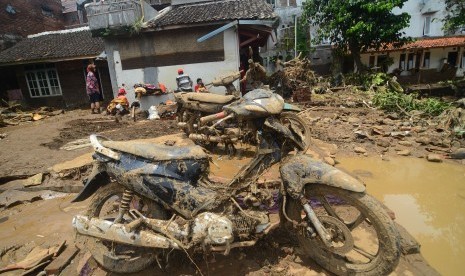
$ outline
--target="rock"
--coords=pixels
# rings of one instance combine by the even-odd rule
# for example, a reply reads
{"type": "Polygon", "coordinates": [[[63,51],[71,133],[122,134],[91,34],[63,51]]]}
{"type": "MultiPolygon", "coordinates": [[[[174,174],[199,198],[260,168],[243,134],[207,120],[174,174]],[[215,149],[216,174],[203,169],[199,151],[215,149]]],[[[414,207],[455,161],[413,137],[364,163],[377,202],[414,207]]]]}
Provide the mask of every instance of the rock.
{"type": "Polygon", "coordinates": [[[398,131],[396,132],[392,132],[391,131],[390,136],[398,138],[403,137],[409,136],[411,135],[409,131],[398,131]]]}
{"type": "Polygon", "coordinates": [[[454,159],[465,159],[465,148],[460,148],[456,150],[450,154],[450,157],[454,159]]]}
{"type": "Polygon", "coordinates": [[[335,162],[333,158],[329,157],[324,157],[324,161],[328,164],[332,166],[336,165],[335,164],[335,162]]]}
{"type": "Polygon", "coordinates": [[[407,149],[406,150],[402,150],[397,152],[397,155],[406,156],[407,156],[411,155],[411,151],[407,149]]]}
{"type": "Polygon", "coordinates": [[[361,139],[369,138],[369,136],[367,132],[366,131],[358,130],[353,133],[355,133],[357,138],[363,138],[361,139]]]}
{"type": "Polygon", "coordinates": [[[0,140],[6,138],[7,136],[7,134],[5,133],[0,133],[0,140]]]}
{"type": "Polygon", "coordinates": [[[38,173],[40,174],[37,174],[24,180],[23,179],[23,183],[24,187],[27,187],[39,185],[42,183],[43,177],[43,173],[38,173]]]}
{"type": "Polygon", "coordinates": [[[411,131],[411,127],[409,126],[401,126],[400,129],[402,131],[411,131]]]}
{"type": "Polygon", "coordinates": [[[366,153],[366,149],[365,149],[361,147],[355,147],[354,150],[354,152],[362,154],[366,153]]]}
{"type": "Polygon", "coordinates": [[[401,145],[409,147],[413,146],[413,143],[410,141],[399,141],[398,143],[401,145]]]}
{"type": "Polygon", "coordinates": [[[388,125],[394,125],[394,122],[390,119],[383,119],[382,122],[383,124],[388,125]]]}
{"type": "Polygon", "coordinates": [[[394,120],[398,120],[399,119],[399,115],[396,113],[391,113],[387,115],[387,118],[394,120]]]}
{"type": "Polygon", "coordinates": [[[325,118],[321,121],[324,123],[331,123],[332,121],[332,119],[330,118],[325,118]]]}
{"type": "Polygon", "coordinates": [[[355,124],[356,124],[360,123],[360,119],[358,118],[353,117],[349,117],[347,121],[350,123],[355,124]]]}
{"type": "Polygon", "coordinates": [[[389,141],[385,139],[380,139],[376,141],[376,145],[386,148],[387,148],[391,145],[390,141],[389,141]]]}
{"type": "Polygon", "coordinates": [[[431,140],[427,137],[418,137],[415,141],[420,144],[423,145],[427,145],[431,143],[431,140]]]}
{"type": "Polygon", "coordinates": [[[428,154],[427,156],[427,160],[431,162],[442,162],[442,159],[440,155],[436,154],[428,154]]]}
{"type": "Polygon", "coordinates": [[[383,127],[379,126],[373,126],[372,129],[372,134],[375,135],[384,135],[383,127]]]}

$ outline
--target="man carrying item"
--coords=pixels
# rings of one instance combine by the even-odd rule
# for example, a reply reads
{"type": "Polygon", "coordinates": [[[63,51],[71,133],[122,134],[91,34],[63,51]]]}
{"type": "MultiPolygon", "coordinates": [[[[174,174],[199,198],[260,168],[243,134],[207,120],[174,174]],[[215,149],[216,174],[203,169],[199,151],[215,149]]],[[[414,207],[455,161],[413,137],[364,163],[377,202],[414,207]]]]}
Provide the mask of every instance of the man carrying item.
{"type": "Polygon", "coordinates": [[[261,64],[257,62],[253,62],[253,61],[254,60],[250,59],[248,60],[249,68],[246,72],[244,77],[242,78],[240,82],[243,83],[250,83],[250,84],[254,90],[262,86],[264,81],[266,77],[266,70],[261,64]]]}
{"type": "Polygon", "coordinates": [[[178,93],[180,91],[186,92],[190,92],[194,91],[192,89],[193,83],[189,76],[186,74],[184,74],[183,69],[178,69],[178,76],[176,77],[177,89],[178,93]]]}

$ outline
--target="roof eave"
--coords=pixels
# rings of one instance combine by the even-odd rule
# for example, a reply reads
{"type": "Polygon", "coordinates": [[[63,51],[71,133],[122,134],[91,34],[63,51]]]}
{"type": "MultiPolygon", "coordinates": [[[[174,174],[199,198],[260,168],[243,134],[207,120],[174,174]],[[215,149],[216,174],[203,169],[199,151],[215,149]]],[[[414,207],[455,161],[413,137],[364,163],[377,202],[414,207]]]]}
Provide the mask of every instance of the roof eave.
{"type": "Polygon", "coordinates": [[[94,58],[98,57],[101,54],[98,54],[94,55],[88,55],[73,57],[60,58],[48,59],[44,59],[24,60],[11,62],[1,63],[0,61],[0,67],[5,67],[18,65],[22,65],[38,63],[50,63],[54,62],[54,63],[58,62],[67,61],[78,60],[94,58]]]}

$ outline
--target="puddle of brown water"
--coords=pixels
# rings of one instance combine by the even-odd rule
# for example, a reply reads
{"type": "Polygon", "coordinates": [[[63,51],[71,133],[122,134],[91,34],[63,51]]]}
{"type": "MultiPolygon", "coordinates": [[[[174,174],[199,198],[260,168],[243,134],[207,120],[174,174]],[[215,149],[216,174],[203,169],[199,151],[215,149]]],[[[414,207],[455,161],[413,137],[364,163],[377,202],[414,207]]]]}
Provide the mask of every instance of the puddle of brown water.
{"type": "Polygon", "coordinates": [[[431,163],[423,159],[407,158],[397,158],[386,161],[374,158],[337,158],[342,163],[338,166],[357,176],[365,182],[369,193],[385,203],[396,215],[396,221],[405,227],[418,241],[421,245],[421,252],[431,265],[444,275],[463,275],[463,260],[465,260],[465,166],[447,163],[431,163]]]}

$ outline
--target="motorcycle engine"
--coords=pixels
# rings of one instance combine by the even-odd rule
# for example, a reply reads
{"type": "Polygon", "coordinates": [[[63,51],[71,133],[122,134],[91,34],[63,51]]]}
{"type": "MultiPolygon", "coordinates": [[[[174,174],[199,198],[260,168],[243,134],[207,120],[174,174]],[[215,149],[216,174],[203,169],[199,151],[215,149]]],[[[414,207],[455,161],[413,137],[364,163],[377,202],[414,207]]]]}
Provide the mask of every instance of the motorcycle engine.
{"type": "Polygon", "coordinates": [[[199,215],[195,218],[192,230],[192,241],[196,244],[203,243],[217,245],[223,245],[229,242],[233,242],[233,226],[231,221],[226,217],[222,216],[212,213],[207,212],[199,215]]]}

